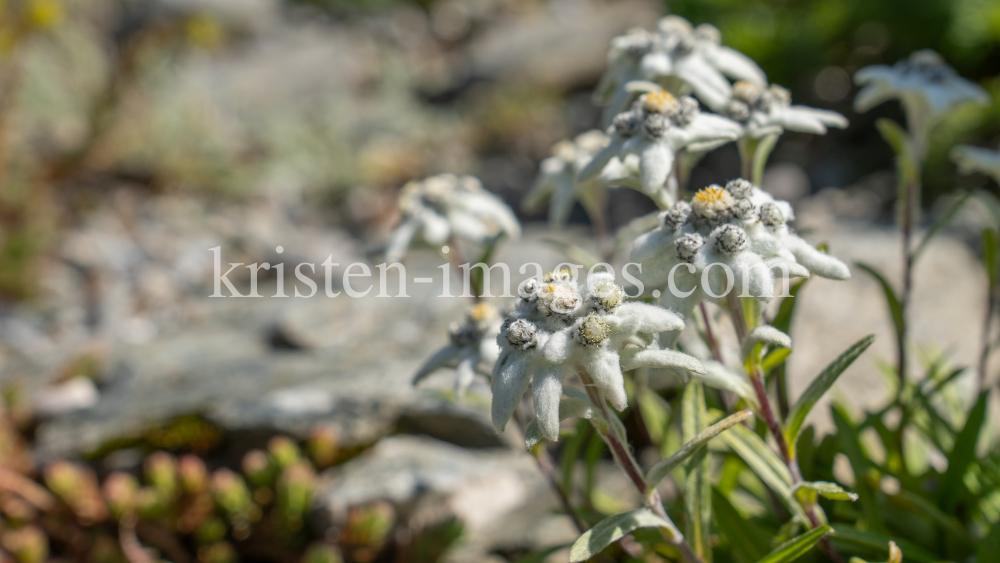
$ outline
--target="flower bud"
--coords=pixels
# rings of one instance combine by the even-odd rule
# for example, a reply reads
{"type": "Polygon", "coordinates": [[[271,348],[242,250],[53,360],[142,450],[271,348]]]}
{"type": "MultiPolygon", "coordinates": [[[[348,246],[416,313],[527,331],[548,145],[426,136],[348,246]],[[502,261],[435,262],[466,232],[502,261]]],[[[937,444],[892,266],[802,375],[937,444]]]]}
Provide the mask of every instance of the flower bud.
{"type": "Polygon", "coordinates": [[[757,207],[748,199],[738,199],[732,209],[732,215],[741,222],[754,222],[757,218],[757,207]]]}
{"type": "Polygon", "coordinates": [[[738,178],[729,181],[725,186],[725,190],[736,199],[746,199],[752,197],[753,188],[753,184],[747,180],[742,178],[738,178]]]}
{"type": "Polygon", "coordinates": [[[591,312],[579,326],[578,333],[582,342],[587,346],[597,346],[607,340],[610,330],[608,325],[598,314],[591,312]]]}
{"type": "Polygon", "coordinates": [[[303,520],[310,508],[315,478],[312,468],[303,460],[285,469],[279,481],[277,487],[277,505],[286,519],[287,524],[291,525],[292,529],[296,529],[301,526],[303,520]]]}
{"type": "Polygon", "coordinates": [[[711,237],[715,239],[715,248],[720,252],[727,254],[734,254],[749,248],[749,240],[745,231],[741,228],[731,224],[723,224],[718,227],[712,232],[711,237]]]}
{"type": "Polygon", "coordinates": [[[661,224],[669,231],[675,233],[679,231],[689,220],[693,210],[688,202],[682,200],[675,203],[666,211],[661,214],[661,224]]]}
{"type": "Polygon", "coordinates": [[[750,115],[750,108],[746,103],[735,99],[729,101],[724,109],[724,114],[734,121],[743,122],[749,119],[750,115]]]}
{"type": "Polygon", "coordinates": [[[117,471],[110,474],[105,480],[103,487],[103,494],[105,501],[113,516],[119,519],[135,510],[138,502],[139,483],[135,477],[123,472],[117,471]]]}
{"type": "Polygon", "coordinates": [[[665,89],[660,91],[650,92],[644,95],[643,104],[643,110],[649,113],[665,114],[674,109],[677,104],[677,99],[665,89]]]}
{"type": "Polygon", "coordinates": [[[644,133],[651,139],[660,139],[665,135],[670,125],[668,117],[659,113],[652,113],[647,115],[643,124],[644,133]]]}
{"type": "Polygon", "coordinates": [[[615,134],[624,137],[634,136],[639,130],[643,118],[641,110],[630,110],[619,114],[614,117],[612,122],[612,126],[615,134]]]}
{"type": "Polygon", "coordinates": [[[599,281],[595,285],[595,294],[593,297],[598,307],[606,312],[615,309],[624,300],[624,289],[613,281],[609,279],[604,279],[599,281]]]}
{"type": "Polygon", "coordinates": [[[283,469],[297,462],[301,457],[301,452],[297,444],[288,437],[280,436],[276,436],[269,441],[268,446],[268,450],[272,458],[278,467],[283,469]]]}
{"type": "Polygon", "coordinates": [[[760,221],[767,227],[773,229],[777,228],[785,224],[785,217],[777,204],[769,202],[761,205],[760,212],[760,221]]]}
{"type": "Polygon", "coordinates": [[[243,472],[252,485],[256,487],[272,487],[277,474],[277,468],[268,455],[260,450],[256,449],[248,452],[243,456],[242,465],[243,472]]]}
{"type": "Polygon", "coordinates": [[[206,467],[202,459],[194,455],[185,455],[180,458],[178,462],[178,473],[181,486],[186,493],[193,494],[206,489],[208,484],[207,473],[206,467]]]}
{"type": "Polygon", "coordinates": [[[0,545],[15,558],[18,563],[42,563],[48,559],[49,549],[48,538],[40,528],[32,525],[28,525],[15,529],[4,530],[0,538],[0,545]]]}
{"type": "Polygon", "coordinates": [[[675,240],[675,246],[677,250],[677,254],[680,259],[685,262],[691,262],[696,254],[704,245],[704,239],[699,233],[689,233],[680,237],[675,240]]]}
{"type": "Polygon", "coordinates": [[[537,346],[536,328],[534,324],[524,319],[519,319],[510,323],[503,332],[509,344],[514,347],[522,350],[526,350],[537,346]]]}
{"type": "Polygon", "coordinates": [[[761,97],[761,90],[755,85],[749,81],[741,80],[735,83],[733,87],[733,98],[743,102],[752,107],[757,104],[761,97]]]}
{"type": "Polygon", "coordinates": [[[312,431],[307,443],[310,458],[315,466],[319,469],[323,469],[334,464],[337,458],[339,448],[338,439],[338,434],[336,428],[328,425],[321,425],[315,427],[312,431]]]}
{"type": "Polygon", "coordinates": [[[147,457],[144,463],[144,470],[147,480],[160,495],[166,500],[172,499],[177,491],[177,465],[174,457],[168,453],[160,451],[154,453],[147,457]]]}
{"type": "Polygon", "coordinates": [[[231,517],[248,513],[251,505],[251,497],[244,481],[239,475],[226,468],[222,468],[214,472],[212,476],[212,490],[217,504],[231,517]]]}
{"type": "Polygon", "coordinates": [[[550,283],[542,286],[537,304],[538,310],[546,316],[550,316],[554,314],[567,315],[572,313],[577,310],[582,303],[582,297],[574,288],[564,283],[550,283]]]}
{"type": "Polygon", "coordinates": [[[697,100],[690,96],[684,96],[679,98],[676,104],[666,112],[671,121],[680,127],[684,127],[690,124],[699,112],[699,106],[697,100]]]}

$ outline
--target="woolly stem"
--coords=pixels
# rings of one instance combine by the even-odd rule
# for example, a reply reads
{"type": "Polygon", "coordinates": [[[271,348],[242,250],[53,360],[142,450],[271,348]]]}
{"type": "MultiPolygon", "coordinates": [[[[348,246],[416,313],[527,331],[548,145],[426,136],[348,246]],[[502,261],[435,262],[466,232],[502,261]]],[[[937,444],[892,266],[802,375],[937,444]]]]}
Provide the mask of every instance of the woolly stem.
{"type": "Polygon", "coordinates": [[[666,540],[677,548],[687,563],[704,563],[687,542],[683,535],[666,513],[657,490],[648,486],[637,462],[612,426],[612,416],[617,416],[609,411],[605,397],[586,370],[579,369],[579,376],[591,401],[599,410],[608,427],[603,427],[592,419],[594,427],[608,445],[616,463],[626,474],[643,497],[644,504],[668,525],[660,530],[666,540]]]}
{"type": "MultiPolygon", "coordinates": [[[[758,362],[753,362],[749,375],[755,391],[760,407],[760,414],[777,445],[783,461],[786,465],[791,476],[793,488],[804,480],[794,455],[791,451],[782,431],[780,423],[776,417],[764,384],[764,377],[758,362]]],[[[747,335],[744,311],[741,300],[732,290],[727,296],[730,312],[739,340],[741,348],[747,335]]],[[[820,546],[835,563],[843,563],[843,559],[827,536],[820,540],[820,546]]],[[[822,524],[816,512],[814,503],[808,502],[802,502],[802,506],[812,528],[817,528],[822,524]]]]}

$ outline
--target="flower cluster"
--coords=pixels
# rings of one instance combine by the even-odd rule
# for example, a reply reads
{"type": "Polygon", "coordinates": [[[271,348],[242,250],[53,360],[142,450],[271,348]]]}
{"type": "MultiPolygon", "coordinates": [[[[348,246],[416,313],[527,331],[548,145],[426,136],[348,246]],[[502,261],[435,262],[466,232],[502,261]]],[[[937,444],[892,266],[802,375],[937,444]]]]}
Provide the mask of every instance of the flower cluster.
{"type": "Polygon", "coordinates": [[[601,105],[606,105],[605,125],[610,124],[611,119],[626,108],[634,95],[627,85],[636,79],[664,83],[673,82],[686,91],[691,91],[708,106],[715,109],[723,107],[731,96],[731,86],[726,77],[748,81],[765,88],[767,82],[764,74],[756,63],[741,53],[721,45],[721,35],[718,29],[708,23],[694,27],[686,20],[678,16],[668,16],[661,19],[654,33],[638,28],[613,40],[609,56],[609,66],[598,87],[595,98],[601,105]]]}
{"type": "MultiPolygon", "coordinates": [[[[675,97],[667,91],[658,88],[640,96],[627,111],[617,115],[609,129],[610,141],[579,173],[578,180],[583,182],[607,171],[609,165],[638,177],[638,184],[645,193],[652,195],[662,190],[673,168],[676,153],[685,148],[695,151],[705,151],[738,138],[743,128],[738,123],[717,115],[700,111],[697,100],[689,96],[675,97]]],[[[613,179],[628,186],[627,177],[613,179]]]]}
{"type": "Polygon", "coordinates": [[[529,212],[538,210],[547,200],[549,204],[548,218],[551,224],[558,227],[565,224],[575,202],[579,200],[592,218],[600,217],[606,201],[606,191],[610,180],[628,175],[617,158],[614,165],[608,165],[600,177],[593,177],[581,182],[577,182],[577,175],[609,141],[605,134],[597,130],[592,130],[579,135],[572,141],[565,140],[558,143],[552,149],[552,156],[541,162],[539,175],[533,188],[525,197],[521,206],[529,212]]]}
{"type": "Polygon", "coordinates": [[[440,174],[418,182],[407,183],[399,193],[398,208],[403,220],[392,233],[386,249],[386,262],[396,262],[401,259],[415,240],[421,240],[432,246],[439,246],[452,239],[477,244],[484,244],[501,234],[512,237],[520,236],[520,226],[511,209],[501,200],[483,188],[479,180],[471,176],[458,176],[451,174],[440,174]]]}
{"type": "Polygon", "coordinates": [[[417,384],[431,374],[444,367],[450,367],[456,369],[456,378],[454,388],[456,397],[461,399],[473,381],[476,373],[489,377],[490,371],[499,354],[496,337],[500,330],[501,317],[496,308],[486,302],[479,302],[468,310],[463,323],[452,323],[448,329],[450,343],[431,356],[421,367],[413,378],[413,385],[417,384]]]}
{"type": "Polygon", "coordinates": [[[786,130],[816,134],[825,134],[828,127],[846,128],[848,122],[842,115],[836,112],[791,104],[791,96],[787,89],[777,85],[772,85],[768,88],[763,88],[749,81],[738,81],[733,88],[731,100],[725,105],[723,113],[731,119],[743,124],[743,132],[740,136],[756,139],[771,134],[779,134],[786,130]]]}
{"type": "Polygon", "coordinates": [[[854,75],[855,82],[862,86],[855,99],[854,104],[856,110],[862,112],[891,99],[900,99],[907,116],[909,129],[923,147],[933,125],[941,115],[960,105],[973,102],[982,104],[989,103],[989,96],[982,88],[958,75],[937,53],[931,50],[921,50],[892,66],[876,65],[863,68],[854,75]]]}
{"type": "Polygon", "coordinates": [[[566,376],[576,371],[586,381],[591,381],[619,412],[628,406],[622,371],[639,367],[675,367],[703,373],[701,365],[693,358],[672,350],[659,350],[653,334],[684,328],[679,315],[658,306],[637,302],[625,302],[625,291],[607,274],[591,275],[582,289],[569,269],[526,280],[521,286],[519,303],[504,322],[497,339],[500,354],[493,370],[492,420],[497,433],[502,432],[529,385],[533,390],[535,414],[543,436],[553,441],[558,438],[560,401],[566,376]]]}
{"type": "Polygon", "coordinates": [[[661,304],[687,317],[698,302],[707,298],[722,298],[730,291],[744,292],[765,302],[773,298],[775,278],[806,277],[812,273],[831,279],[846,279],[851,274],[844,263],[820,251],[793,233],[787,225],[794,217],[791,205],[779,200],[743,179],[735,179],[723,187],[712,185],[697,192],[690,202],[680,201],[661,214],[659,227],[636,240],[631,255],[632,260],[642,265],[640,279],[647,288],[664,288],[661,304]]]}

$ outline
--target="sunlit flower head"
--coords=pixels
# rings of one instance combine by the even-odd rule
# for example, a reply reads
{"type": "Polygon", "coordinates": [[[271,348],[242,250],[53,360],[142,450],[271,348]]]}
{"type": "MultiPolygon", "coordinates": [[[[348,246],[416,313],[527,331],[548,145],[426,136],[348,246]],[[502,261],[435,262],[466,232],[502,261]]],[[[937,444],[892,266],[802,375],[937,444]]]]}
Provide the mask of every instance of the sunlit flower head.
{"type": "Polygon", "coordinates": [[[586,372],[610,403],[619,411],[627,407],[623,370],[644,366],[701,369],[700,364],[689,356],[670,350],[658,350],[653,335],[659,332],[680,329],[684,324],[676,314],[660,307],[639,302],[626,302],[624,291],[609,274],[592,275],[583,283],[578,282],[569,270],[559,270],[521,284],[518,305],[504,322],[496,341],[501,351],[493,370],[493,392],[492,415],[496,432],[502,432],[524,393],[530,386],[533,390],[535,415],[543,436],[550,440],[558,439],[560,405],[566,377],[575,373],[586,372]]]}
{"type": "Polygon", "coordinates": [[[766,302],[773,298],[776,280],[815,274],[832,279],[846,279],[851,274],[841,261],[818,250],[793,233],[787,225],[794,217],[791,205],[774,198],[745,179],[731,180],[725,187],[711,185],[697,192],[689,203],[680,201],[661,214],[661,226],[635,240],[630,259],[643,265],[639,277],[649,294],[654,288],[660,291],[662,304],[686,317],[699,301],[707,299],[722,300],[728,289],[766,302]],[[673,270],[674,287],[669,286],[673,270]]]}
{"type": "Polygon", "coordinates": [[[828,127],[846,128],[848,122],[840,113],[803,106],[791,105],[790,93],[780,86],[774,85],[764,89],[753,83],[746,81],[739,81],[734,85],[732,98],[728,101],[722,113],[743,125],[742,137],[759,138],[772,133],[781,133],[785,130],[816,134],[825,134],[828,127]]]}
{"type": "Polygon", "coordinates": [[[865,112],[877,105],[892,99],[899,99],[905,110],[911,135],[924,147],[930,130],[941,115],[960,105],[968,103],[989,103],[989,96],[981,87],[963,78],[933,50],[920,50],[892,66],[876,65],[863,68],[854,75],[855,82],[862,86],[854,101],[855,110],[865,112]]]}
{"type": "Polygon", "coordinates": [[[440,174],[418,182],[411,182],[405,185],[399,194],[398,207],[402,220],[390,237],[386,251],[386,262],[398,262],[416,239],[437,247],[452,239],[473,244],[480,245],[501,234],[512,237],[520,236],[520,225],[510,208],[497,197],[484,189],[478,179],[471,176],[458,176],[451,174],[440,174]]]}
{"type": "Polygon", "coordinates": [[[462,323],[452,323],[448,328],[449,344],[438,351],[424,363],[415,375],[413,381],[414,386],[441,368],[453,368],[456,372],[454,388],[456,396],[461,400],[477,373],[489,379],[492,365],[500,352],[495,339],[500,330],[502,319],[495,307],[485,302],[479,302],[468,310],[462,323]]]}
{"type": "MultiPolygon", "coordinates": [[[[687,95],[677,98],[658,87],[638,97],[627,112],[617,115],[608,131],[610,141],[579,173],[578,180],[582,182],[601,174],[614,159],[621,163],[626,173],[635,175],[639,189],[651,196],[663,189],[672,171],[677,152],[686,148],[695,150],[718,146],[738,138],[741,128],[739,124],[718,115],[699,111],[697,101],[687,95]]],[[[627,178],[616,179],[624,185],[630,185],[627,178]]]]}

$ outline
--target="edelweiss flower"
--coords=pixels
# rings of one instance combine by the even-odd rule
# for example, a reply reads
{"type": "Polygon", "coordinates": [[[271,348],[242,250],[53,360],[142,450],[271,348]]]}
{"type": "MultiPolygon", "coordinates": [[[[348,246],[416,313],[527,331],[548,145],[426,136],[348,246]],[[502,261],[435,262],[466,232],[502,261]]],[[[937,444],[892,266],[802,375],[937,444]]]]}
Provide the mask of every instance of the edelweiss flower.
{"type": "Polygon", "coordinates": [[[846,128],[848,120],[837,112],[812,108],[805,106],[792,106],[789,92],[783,87],[772,85],[766,90],[750,82],[740,81],[734,85],[731,99],[725,106],[723,113],[733,120],[743,124],[743,133],[740,137],[760,138],[773,133],[781,133],[786,129],[799,132],[818,134],[825,134],[828,127],[846,128]]]}
{"type": "Polygon", "coordinates": [[[975,172],[979,172],[990,176],[1000,185],[1000,151],[989,150],[985,148],[965,145],[959,145],[952,148],[950,155],[951,158],[958,166],[959,171],[964,174],[969,174],[975,172]]]}
{"type": "MultiPolygon", "coordinates": [[[[555,226],[564,225],[572,209],[574,202],[579,200],[592,219],[602,215],[605,203],[608,184],[603,176],[591,178],[581,182],[577,181],[578,172],[610,141],[602,131],[592,130],[579,135],[572,141],[562,141],[553,147],[553,155],[541,162],[539,176],[533,188],[525,197],[522,203],[524,209],[531,211],[538,210],[547,199],[549,203],[548,221],[555,226]]],[[[623,177],[628,175],[620,161],[613,159],[605,168],[610,177],[623,177]]]]}
{"type": "Polygon", "coordinates": [[[767,83],[764,73],[750,58],[730,48],[721,45],[721,33],[713,26],[704,23],[695,28],[685,19],[678,16],[667,16],[660,21],[654,34],[640,29],[614,39],[609,56],[609,67],[597,88],[595,99],[607,108],[605,114],[605,126],[609,125],[611,118],[625,109],[635,94],[629,91],[628,83],[637,80],[660,82],[666,85],[678,80],[713,110],[722,107],[730,96],[731,88],[726,76],[751,82],[763,88],[767,83]]]}
{"type": "Polygon", "coordinates": [[[430,374],[443,367],[456,368],[455,395],[461,400],[477,372],[489,378],[491,367],[499,355],[499,349],[496,342],[496,337],[500,330],[501,318],[497,310],[491,305],[481,302],[471,308],[467,313],[463,324],[452,323],[449,329],[450,343],[427,360],[414,376],[412,384],[416,385],[430,374]]]}
{"type": "Polygon", "coordinates": [[[661,304],[686,317],[702,299],[722,299],[730,289],[766,302],[773,298],[775,278],[806,277],[813,273],[831,279],[846,279],[850,275],[847,266],[840,261],[818,250],[790,231],[786,223],[794,218],[790,204],[775,199],[746,180],[738,179],[729,182],[724,188],[713,185],[699,191],[690,202],[679,201],[661,215],[661,226],[637,239],[630,259],[643,265],[639,277],[648,290],[661,289],[661,304]],[[673,269],[673,287],[668,283],[673,269]],[[730,279],[727,269],[733,273],[730,279]],[[702,283],[704,274],[707,284],[702,283]]]}
{"type": "Polygon", "coordinates": [[[683,323],[678,315],[663,308],[639,302],[624,303],[624,290],[607,274],[591,276],[585,289],[581,289],[568,270],[548,274],[541,279],[529,279],[521,286],[518,306],[505,321],[497,338],[501,351],[493,370],[492,420],[497,433],[502,432],[529,385],[533,388],[535,414],[544,437],[557,441],[559,428],[559,408],[565,377],[572,372],[585,372],[616,409],[623,410],[627,405],[622,368],[623,357],[627,362],[626,369],[644,366],[657,367],[676,367],[701,372],[702,368],[695,358],[670,350],[658,350],[652,336],[659,332],[682,329],[683,323]]]}
{"type": "Polygon", "coordinates": [[[478,244],[482,244],[502,233],[515,238],[521,233],[519,223],[510,208],[498,198],[484,189],[478,179],[471,176],[458,177],[452,174],[440,174],[418,182],[410,182],[403,187],[397,203],[403,220],[391,235],[386,252],[386,259],[388,263],[399,262],[417,236],[431,246],[440,246],[451,238],[478,244]]]}
{"type": "Polygon", "coordinates": [[[897,62],[894,66],[878,65],[863,68],[854,75],[855,82],[863,87],[856,97],[854,103],[856,111],[862,112],[891,99],[900,99],[907,116],[908,127],[919,143],[921,150],[925,145],[931,128],[940,116],[953,108],[966,103],[975,102],[984,104],[989,102],[989,97],[983,89],[958,75],[937,53],[931,50],[922,50],[914,53],[907,59],[897,62]]]}
{"type": "Polygon", "coordinates": [[[611,160],[616,157],[628,168],[630,156],[638,159],[638,172],[641,189],[651,196],[663,188],[673,168],[676,153],[680,150],[689,147],[696,150],[712,147],[737,139],[742,128],[736,123],[723,117],[699,111],[697,101],[687,95],[677,99],[663,89],[640,95],[629,111],[617,115],[609,129],[610,141],[579,173],[578,182],[587,181],[603,171],[611,160]]]}

